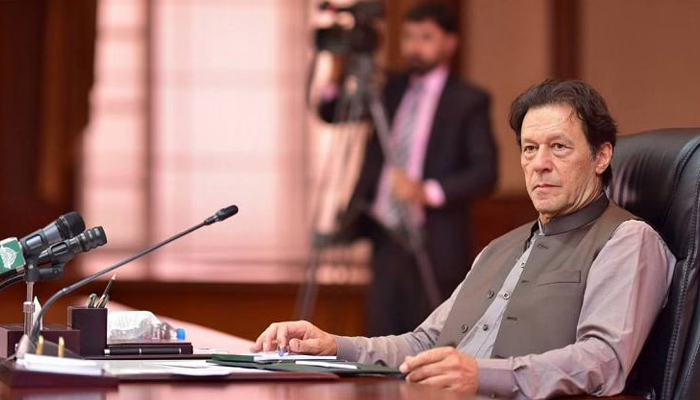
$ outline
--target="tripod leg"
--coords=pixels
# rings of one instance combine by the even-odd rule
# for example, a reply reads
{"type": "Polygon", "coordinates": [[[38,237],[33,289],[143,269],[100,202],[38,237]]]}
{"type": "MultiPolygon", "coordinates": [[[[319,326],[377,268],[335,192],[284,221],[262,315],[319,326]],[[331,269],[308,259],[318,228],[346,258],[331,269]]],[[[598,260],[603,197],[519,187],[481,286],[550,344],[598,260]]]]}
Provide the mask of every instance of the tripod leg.
{"type": "MultiPolygon", "coordinates": [[[[432,309],[436,307],[440,304],[441,295],[435,276],[435,271],[428,255],[424,240],[424,231],[414,222],[409,218],[409,212],[406,203],[398,207],[399,218],[409,234],[409,244],[410,250],[416,258],[424,289],[432,309]]],[[[391,165],[396,166],[396,159],[390,145],[390,132],[388,120],[383,106],[375,94],[370,95],[370,111],[379,141],[386,160],[391,165]]]]}
{"type": "Polygon", "coordinates": [[[310,256],[309,261],[306,267],[304,275],[304,280],[300,289],[297,295],[295,310],[296,319],[310,319],[312,318],[318,293],[318,282],[316,277],[321,261],[322,256],[320,249],[315,249],[310,256]]]}
{"type": "Polygon", "coordinates": [[[347,161],[355,140],[353,133],[354,124],[361,120],[363,109],[362,102],[356,97],[347,103],[347,109],[343,106],[341,110],[336,109],[336,118],[347,117],[347,124],[333,134],[332,150],[336,145],[340,148],[337,152],[343,155],[339,159],[327,156],[321,181],[312,206],[311,226],[313,230],[309,259],[304,272],[303,281],[297,294],[295,313],[296,319],[310,319],[313,315],[318,293],[318,287],[317,272],[321,265],[324,253],[328,246],[325,238],[317,234],[317,229],[320,221],[321,201],[322,196],[329,195],[333,204],[337,203],[337,179],[333,179],[332,173],[337,168],[330,168],[333,162],[342,162],[338,169],[340,173],[345,173],[347,161]]]}
{"type": "Polygon", "coordinates": [[[413,243],[412,250],[416,259],[419,270],[421,276],[424,289],[430,305],[432,309],[436,308],[441,302],[440,290],[435,277],[434,268],[430,259],[422,236],[423,234],[423,230],[419,229],[414,230],[416,231],[409,233],[418,237],[417,239],[412,240],[413,243]]]}

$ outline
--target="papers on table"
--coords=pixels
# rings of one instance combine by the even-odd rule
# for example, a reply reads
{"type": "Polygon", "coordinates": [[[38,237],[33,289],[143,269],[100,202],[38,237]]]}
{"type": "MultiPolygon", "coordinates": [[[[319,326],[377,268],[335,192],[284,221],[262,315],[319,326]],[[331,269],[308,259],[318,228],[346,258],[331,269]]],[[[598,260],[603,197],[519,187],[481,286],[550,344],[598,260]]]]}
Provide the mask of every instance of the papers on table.
{"type": "Polygon", "coordinates": [[[298,354],[288,354],[286,353],[281,355],[276,352],[266,352],[264,353],[257,353],[241,354],[238,356],[249,356],[253,361],[258,362],[281,361],[297,361],[301,360],[314,361],[337,360],[337,356],[317,356],[298,354]]]}
{"type": "Polygon", "coordinates": [[[343,362],[338,362],[316,361],[312,361],[300,360],[295,362],[298,365],[315,366],[319,367],[332,368],[346,369],[351,370],[355,370],[359,369],[357,365],[347,363],[343,362]]]}
{"type": "Polygon", "coordinates": [[[193,350],[193,354],[204,354],[208,355],[219,354],[227,354],[230,352],[229,351],[225,349],[209,348],[194,348],[193,350]]]}
{"type": "Polygon", "coordinates": [[[22,359],[18,359],[16,363],[28,370],[41,372],[78,375],[97,376],[102,375],[103,371],[99,364],[92,360],[88,360],[39,355],[27,353],[22,359]]]}
{"type": "Polygon", "coordinates": [[[258,370],[254,370],[242,368],[237,368],[225,367],[210,363],[205,360],[183,360],[179,361],[163,361],[147,363],[147,365],[164,368],[166,372],[179,375],[194,376],[225,376],[235,372],[236,373],[269,373],[273,371],[258,370]]]}
{"type": "Polygon", "coordinates": [[[207,360],[152,360],[148,361],[144,360],[106,360],[100,362],[106,371],[111,374],[117,376],[133,376],[153,374],[168,374],[184,376],[212,377],[221,376],[226,376],[234,373],[239,374],[243,373],[247,374],[274,373],[273,371],[257,370],[242,368],[225,367],[207,362],[207,360]]]}
{"type": "MultiPolygon", "coordinates": [[[[53,373],[99,376],[105,373],[115,376],[133,376],[155,374],[168,374],[186,376],[211,377],[226,376],[232,374],[273,374],[280,371],[219,365],[201,359],[175,360],[88,360],[69,358],[61,358],[50,356],[41,356],[33,354],[26,354],[24,358],[17,361],[17,364],[29,370],[53,373]]],[[[258,363],[268,363],[278,361],[285,361],[302,365],[330,368],[353,369],[359,369],[354,365],[336,361],[337,357],[331,356],[286,355],[282,356],[276,353],[266,353],[262,354],[235,355],[241,357],[250,357],[251,364],[258,363]]]]}

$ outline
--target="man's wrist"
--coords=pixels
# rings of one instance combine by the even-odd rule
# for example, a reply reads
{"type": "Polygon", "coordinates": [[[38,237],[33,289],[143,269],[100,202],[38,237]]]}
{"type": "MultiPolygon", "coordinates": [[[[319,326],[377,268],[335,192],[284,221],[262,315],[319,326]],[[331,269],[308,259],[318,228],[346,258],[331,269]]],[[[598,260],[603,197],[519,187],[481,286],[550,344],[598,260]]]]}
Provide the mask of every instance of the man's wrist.
{"type": "Polygon", "coordinates": [[[357,361],[357,347],[351,338],[343,336],[331,335],[331,336],[334,341],[336,349],[336,356],[340,359],[348,361],[357,361]]]}
{"type": "Polygon", "coordinates": [[[494,397],[505,397],[512,396],[516,390],[516,386],[513,371],[513,358],[506,359],[476,359],[477,363],[477,392],[494,397]]]}
{"type": "Polygon", "coordinates": [[[445,202],[445,195],[444,191],[442,187],[438,181],[434,179],[429,179],[423,183],[423,194],[424,204],[434,208],[438,208],[443,206],[445,202]]]}

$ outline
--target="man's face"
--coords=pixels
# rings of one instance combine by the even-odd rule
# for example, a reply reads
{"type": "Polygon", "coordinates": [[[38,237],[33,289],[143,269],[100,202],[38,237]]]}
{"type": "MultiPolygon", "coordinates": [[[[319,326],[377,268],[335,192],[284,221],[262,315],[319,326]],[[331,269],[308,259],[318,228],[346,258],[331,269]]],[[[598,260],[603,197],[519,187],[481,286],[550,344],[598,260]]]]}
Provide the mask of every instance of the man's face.
{"type": "Polygon", "coordinates": [[[448,62],[454,53],[457,40],[455,35],[445,32],[434,22],[430,20],[420,21],[421,22],[405,21],[402,27],[401,44],[401,55],[410,73],[425,74],[440,64],[448,62]]]}
{"type": "Polygon", "coordinates": [[[542,106],[530,109],[524,117],[521,130],[521,165],[524,173],[528,193],[540,217],[541,223],[547,223],[553,218],[570,214],[582,208],[594,200],[603,190],[602,175],[609,164],[612,156],[612,144],[604,143],[595,155],[591,155],[591,149],[583,131],[582,122],[568,104],[542,106]]]}

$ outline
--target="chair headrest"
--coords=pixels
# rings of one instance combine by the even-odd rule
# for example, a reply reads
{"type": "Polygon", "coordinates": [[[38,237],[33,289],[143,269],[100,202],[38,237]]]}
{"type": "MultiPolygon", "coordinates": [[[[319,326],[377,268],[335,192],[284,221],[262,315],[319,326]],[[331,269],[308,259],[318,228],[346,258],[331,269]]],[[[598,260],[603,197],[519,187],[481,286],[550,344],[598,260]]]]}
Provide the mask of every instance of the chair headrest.
{"type": "Polygon", "coordinates": [[[680,258],[687,253],[688,237],[691,211],[697,207],[700,170],[700,128],[683,128],[652,131],[620,137],[614,152],[612,163],[613,178],[607,190],[609,198],[619,205],[650,223],[664,238],[675,255],[680,258]]]}

